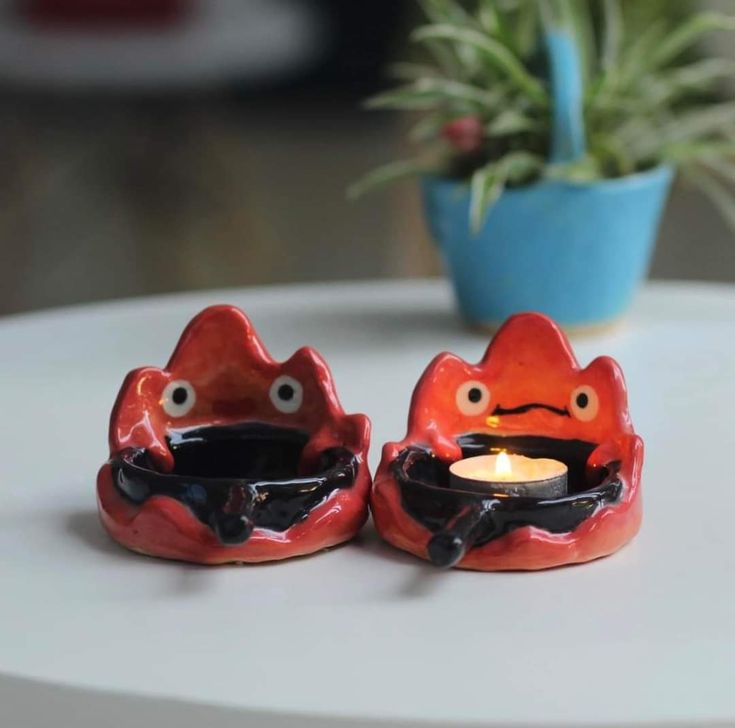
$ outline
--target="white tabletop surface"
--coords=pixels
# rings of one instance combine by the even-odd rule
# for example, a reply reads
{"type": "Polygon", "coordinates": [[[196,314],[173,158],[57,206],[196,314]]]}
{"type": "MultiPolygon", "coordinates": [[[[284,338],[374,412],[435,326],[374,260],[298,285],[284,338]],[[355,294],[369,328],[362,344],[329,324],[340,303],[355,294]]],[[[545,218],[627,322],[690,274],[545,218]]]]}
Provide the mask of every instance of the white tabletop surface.
{"type": "Polygon", "coordinates": [[[487,340],[459,326],[444,283],[398,282],[263,288],[129,301],[11,317],[0,321],[0,405],[3,418],[0,465],[0,724],[4,728],[170,726],[244,727],[418,725],[539,726],[735,725],[735,478],[730,460],[735,452],[735,288],[684,284],[652,284],[638,299],[628,320],[615,331],[575,342],[582,363],[603,352],[617,357],[627,374],[634,422],[646,441],[644,529],[636,540],[615,556],[582,566],[537,573],[443,572],[380,543],[370,528],[353,544],[320,555],[272,565],[206,568],[150,559],[127,553],[109,540],[97,522],[94,495],[95,472],[105,458],[108,413],[125,372],[136,365],[163,365],[187,320],[206,304],[230,302],[247,310],[274,355],[284,359],[303,343],[316,346],[330,362],[345,409],[367,412],[375,424],[371,463],[375,467],[383,441],[403,437],[411,388],[431,356],[444,348],[477,361],[487,340]]]}

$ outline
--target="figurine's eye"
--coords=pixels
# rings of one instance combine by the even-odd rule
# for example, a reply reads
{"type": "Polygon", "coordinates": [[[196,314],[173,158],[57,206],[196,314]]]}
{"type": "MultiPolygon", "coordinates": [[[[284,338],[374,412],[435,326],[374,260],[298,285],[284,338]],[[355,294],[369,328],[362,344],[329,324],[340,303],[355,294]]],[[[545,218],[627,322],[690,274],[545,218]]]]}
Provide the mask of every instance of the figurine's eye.
{"type": "Polygon", "coordinates": [[[597,416],[599,408],[599,398],[594,388],[588,385],[584,385],[577,388],[572,392],[570,400],[570,409],[573,415],[578,419],[585,422],[593,420],[597,416]]]}
{"type": "Polygon", "coordinates": [[[196,393],[192,385],[187,380],[174,380],[167,385],[163,391],[161,403],[164,410],[170,417],[181,417],[187,414],[193,407],[196,401],[196,393]]]}
{"type": "Polygon", "coordinates": [[[303,400],[303,386],[295,379],[286,375],[282,375],[275,379],[270,388],[270,397],[273,404],[278,410],[284,413],[295,413],[300,407],[303,400]]]}
{"type": "Polygon", "coordinates": [[[469,381],[462,384],[458,389],[456,395],[456,404],[461,413],[468,416],[481,414],[487,410],[490,402],[490,392],[486,385],[478,381],[469,381]]]}

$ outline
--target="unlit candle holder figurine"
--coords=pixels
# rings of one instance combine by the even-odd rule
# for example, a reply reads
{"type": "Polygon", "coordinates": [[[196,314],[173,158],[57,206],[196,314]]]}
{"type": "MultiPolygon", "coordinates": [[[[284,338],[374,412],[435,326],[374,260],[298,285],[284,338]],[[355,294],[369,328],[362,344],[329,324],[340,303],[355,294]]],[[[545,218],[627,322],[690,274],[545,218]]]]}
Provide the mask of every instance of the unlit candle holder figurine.
{"type": "Polygon", "coordinates": [[[365,415],[346,415],[341,407],[328,366],[316,351],[305,346],[283,364],[272,360],[245,314],[231,306],[214,306],[203,311],[187,326],[166,368],[138,368],[127,376],[113,408],[109,432],[110,457],[98,473],[97,488],[100,518],[113,539],[129,549],[149,555],[206,564],[267,561],[311,553],[351,539],[365,523],[371,479],[366,462],[371,426],[365,415]]]}
{"type": "Polygon", "coordinates": [[[481,570],[535,570],[592,560],[615,552],[635,536],[641,524],[640,478],[644,448],[629,419],[626,388],[620,367],[610,357],[599,357],[583,370],[578,364],[566,337],[555,323],[541,314],[527,313],[511,317],[496,334],[479,364],[470,364],[450,353],[440,354],[430,363],[414,390],[406,439],[385,445],[371,495],[371,508],[377,530],[388,543],[441,566],[481,570]],[[491,454],[497,456],[489,462],[472,462],[464,459],[491,454]],[[527,458],[549,459],[528,470],[527,458]]]}

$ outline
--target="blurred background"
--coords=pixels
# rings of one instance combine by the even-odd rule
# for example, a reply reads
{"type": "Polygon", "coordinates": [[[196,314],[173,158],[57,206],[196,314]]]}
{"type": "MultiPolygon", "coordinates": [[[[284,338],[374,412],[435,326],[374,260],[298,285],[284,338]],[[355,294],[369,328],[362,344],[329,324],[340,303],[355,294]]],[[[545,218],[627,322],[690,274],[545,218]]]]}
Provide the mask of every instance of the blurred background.
{"type": "MultiPolygon", "coordinates": [[[[412,0],[46,0],[3,0],[0,6],[0,135],[3,161],[0,194],[1,313],[128,296],[193,289],[329,279],[423,276],[439,273],[439,262],[423,223],[415,185],[409,183],[348,203],[345,188],[375,164],[406,156],[405,120],[395,113],[362,111],[361,99],[385,86],[386,64],[405,55],[405,37],[417,13],[412,0]]],[[[653,277],[735,281],[735,239],[700,193],[679,183],[671,199],[652,270],[653,277]]],[[[732,11],[730,0],[705,4],[732,11]]],[[[735,47],[720,49],[735,58],[735,47]]]]}

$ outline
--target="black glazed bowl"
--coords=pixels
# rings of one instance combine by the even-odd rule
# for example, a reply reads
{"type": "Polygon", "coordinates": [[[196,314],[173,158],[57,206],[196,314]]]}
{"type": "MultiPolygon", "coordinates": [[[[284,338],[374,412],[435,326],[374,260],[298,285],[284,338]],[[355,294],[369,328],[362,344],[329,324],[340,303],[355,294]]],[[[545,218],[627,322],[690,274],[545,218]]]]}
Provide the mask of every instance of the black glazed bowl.
{"type": "Polygon", "coordinates": [[[234,545],[246,542],[255,527],[282,533],[306,518],[313,508],[325,500],[334,490],[352,487],[359,467],[356,456],[345,448],[334,448],[324,452],[314,472],[299,474],[299,462],[301,453],[308,440],[308,434],[291,429],[250,423],[236,426],[207,427],[171,433],[168,443],[174,458],[174,470],[169,473],[160,472],[152,464],[145,450],[129,448],[111,459],[114,485],[123,496],[136,505],[141,505],[153,496],[165,496],[186,505],[200,522],[211,528],[222,544],[234,545]]]}
{"type": "Polygon", "coordinates": [[[450,488],[449,464],[439,459],[428,449],[411,445],[401,451],[393,464],[393,474],[400,491],[403,509],[432,533],[427,549],[430,560],[437,566],[448,567],[457,564],[471,547],[484,545],[522,526],[534,526],[552,533],[570,532],[605,505],[615,503],[620,497],[623,485],[618,475],[620,462],[612,461],[603,467],[589,468],[587,460],[597,445],[578,440],[564,440],[533,436],[495,436],[484,434],[467,434],[457,438],[464,458],[504,450],[535,458],[552,458],[563,462],[568,468],[568,495],[553,499],[513,496],[505,494],[450,488]]]}

